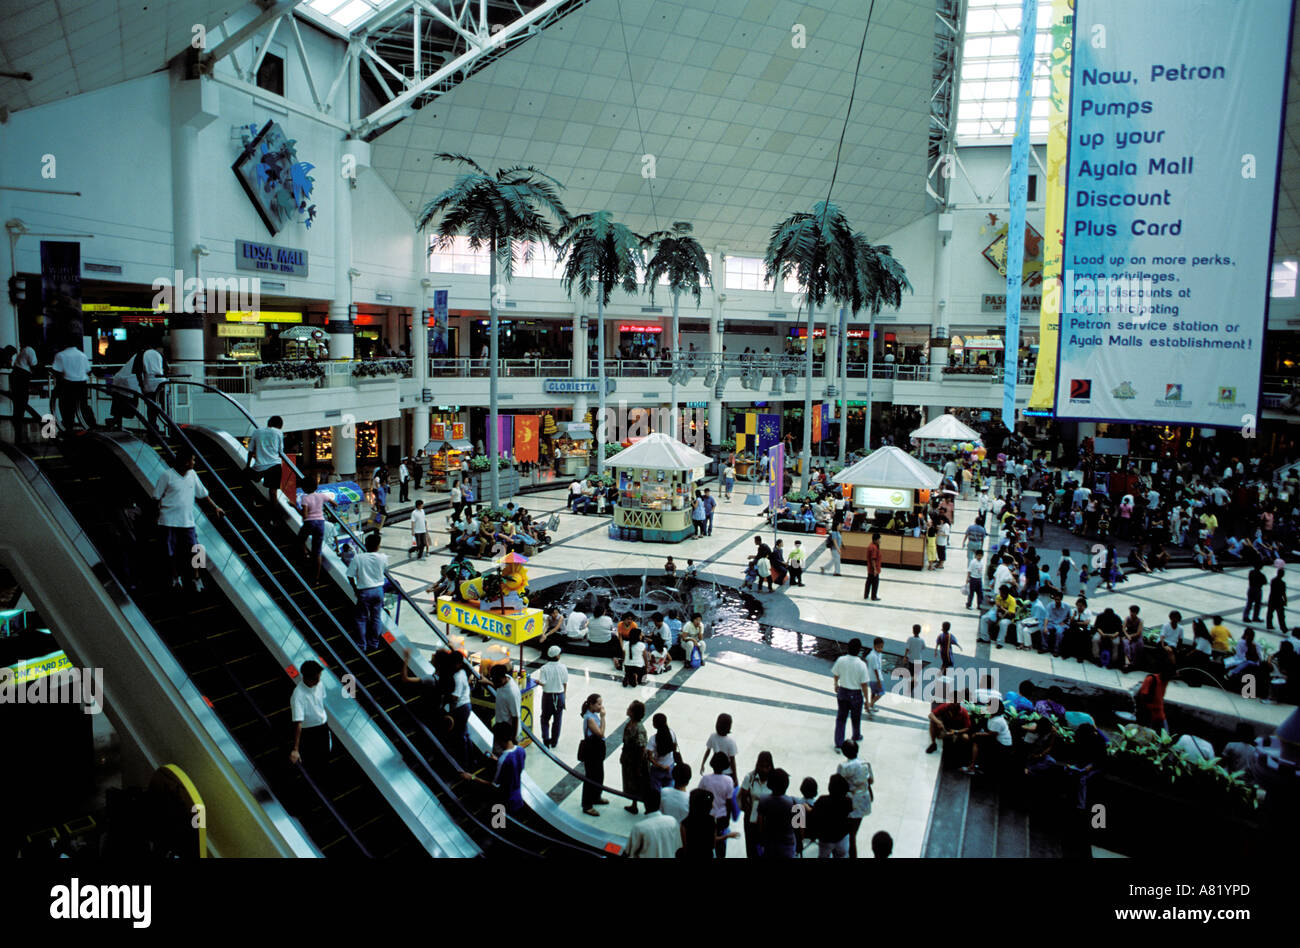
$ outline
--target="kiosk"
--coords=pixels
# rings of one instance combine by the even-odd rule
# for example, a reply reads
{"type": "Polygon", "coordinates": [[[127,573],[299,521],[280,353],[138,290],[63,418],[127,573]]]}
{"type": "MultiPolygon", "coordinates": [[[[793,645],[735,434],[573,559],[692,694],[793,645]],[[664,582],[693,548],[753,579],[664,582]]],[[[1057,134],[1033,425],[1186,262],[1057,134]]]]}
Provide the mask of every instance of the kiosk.
{"type": "Polygon", "coordinates": [[[607,464],[615,473],[618,495],[611,532],[616,538],[657,542],[678,542],[693,535],[694,529],[691,520],[696,485],[702,480],[710,458],[663,433],[657,432],[637,441],[614,456],[607,464]]]}
{"type": "MultiPolygon", "coordinates": [[[[453,627],[510,645],[519,645],[519,655],[515,677],[521,692],[520,727],[532,727],[534,719],[534,695],[537,684],[525,672],[522,644],[541,635],[545,622],[542,610],[535,608],[514,609],[502,613],[481,607],[486,603],[460,602],[446,595],[437,599],[437,617],[448,624],[449,639],[453,627]]],[[[471,705],[490,727],[496,702],[483,684],[475,684],[471,696],[471,705]]],[[[501,662],[505,649],[491,644],[483,653],[469,651],[466,656],[470,664],[485,676],[488,668],[501,662]]],[[[526,734],[521,734],[518,741],[522,747],[531,743],[526,734]]]]}
{"type": "MultiPolygon", "coordinates": [[[[872,519],[879,509],[911,513],[928,504],[931,491],[938,488],[942,476],[901,449],[893,446],[885,446],[833,477],[834,482],[846,485],[852,507],[866,511],[872,519]]],[[[925,558],[925,538],[881,529],[880,546],[883,564],[923,569],[925,558]]],[[[843,533],[843,557],[845,561],[864,562],[873,528],[869,526],[866,531],[848,531],[843,533]]]]}
{"type": "Polygon", "coordinates": [[[910,433],[910,439],[917,443],[917,449],[920,456],[927,459],[944,456],[952,450],[955,444],[966,442],[978,442],[981,436],[978,432],[966,425],[950,413],[945,413],[910,433]]]}
{"type": "Polygon", "coordinates": [[[555,469],[558,476],[565,477],[581,477],[589,474],[591,452],[594,435],[590,425],[584,422],[565,422],[557,424],[557,432],[553,440],[555,452],[555,469]]]}
{"type": "Polygon", "coordinates": [[[462,459],[473,453],[472,443],[464,438],[454,438],[449,440],[431,440],[425,445],[424,449],[429,460],[429,483],[443,485],[445,489],[450,489],[451,481],[459,477],[462,459]]]}

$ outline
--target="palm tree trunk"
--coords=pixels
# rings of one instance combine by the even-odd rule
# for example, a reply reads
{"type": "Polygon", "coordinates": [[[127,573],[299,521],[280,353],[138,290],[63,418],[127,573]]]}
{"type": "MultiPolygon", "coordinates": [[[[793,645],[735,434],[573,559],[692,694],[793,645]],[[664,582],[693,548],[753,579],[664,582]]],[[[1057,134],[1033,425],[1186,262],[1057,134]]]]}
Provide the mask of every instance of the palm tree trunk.
{"type": "Polygon", "coordinates": [[[847,359],[848,345],[847,341],[848,321],[848,312],[847,307],[842,307],[840,312],[839,335],[839,351],[840,397],[838,459],[841,465],[845,463],[846,455],[847,421],[847,380],[848,376],[847,367],[847,359]]]}
{"type": "Polygon", "coordinates": [[[679,318],[679,292],[674,289],[673,294],[673,321],[671,395],[671,417],[670,434],[675,439],[681,440],[679,433],[679,407],[677,397],[676,385],[677,368],[681,364],[679,318]]]}
{"type": "Polygon", "coordinates": [[[605,361],[605,327],[603,315],[603,305],[604,287],[603,282],[598,289],[597,304],[597,354],[598,376],[598,413],[596,429],[596,471],[598,476],[603,476],[605,465],[606,404],[605,361]]]}
{"type": "Polygon", "coordinates": [[[801,490],[807,492],[810,484],[812,431],[812,406],[814,325],[814,306],[810,297],[808,303],[808,312],[805,363],[805,391],[803,415],[803,444],[802,453],[801,490]]]}
{"type": "Polygon", "coordinates": [[[498,460],[499,453],[498,394],[498,379],[499,349],[498,340],[499,318],[496,304],[497,256],[497,241],[494,236],[490,245],[489,318],[490,353],[489,358],[489,415],[486,442],[489,466],[489,492],[491,507],[500,507],[498,460]]]}

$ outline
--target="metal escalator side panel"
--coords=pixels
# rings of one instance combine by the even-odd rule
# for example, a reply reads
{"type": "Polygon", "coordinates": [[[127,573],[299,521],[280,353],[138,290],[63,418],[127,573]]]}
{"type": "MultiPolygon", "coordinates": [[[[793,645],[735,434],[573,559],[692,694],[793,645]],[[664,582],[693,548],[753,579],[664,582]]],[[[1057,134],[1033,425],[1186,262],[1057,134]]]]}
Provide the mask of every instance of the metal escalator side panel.
{"type": "Polygon", "coordinates": [[[30,459],[6,445],[0,455],[0,489],[6,501],[0,505],[0,555],[59,637],[65,651],[76,665],[111,670],[105,682],[107,712],[116,727],[140,748],[151,768],[175,762],[204,787],[210,851],[217,855],[240,857],[318,857],[322,855],[294,818],[287,813],[247,755],[184,672],[143,613],[111,575],[98,552],[48,480],[30,459]]]}
{"type": "MultiPolygon", "coordinates": [[[[525,772],[522,778],[522,795],[527,806],[556,830],[576,842],[606,853],[610,844],[617,846],[620,851],[626,848],[628,838],[596,828],[566,812],[525,772]]],[[[386,646],[401,656],[408,647],[412,652],[412,668],[423,677],[432,676],[432,667],[420,653],[421,646],[414,645],[399,629],[395,622],[385,609],[382,616],[383,628],[392,635],[385,638],[386,646]]],[[[205,426],[192,426],[193,430],[209,438],[225,452],[228,459],[241,469],[247,462],[247,450],[229,433],[205,426]]],[[[323,577],[328,574],[350,599],[354,598],[341,561],[327,543],[323,549],[324,561],[323,577]]],[[[470,715],[469,724],[470,739],[477,750],[485,754],[491,750],[494,742],[490,727],[477,715],[470,715]]],[[[279,504],[291,528],[296,531],[302,524],[300,513],[281,494],[279,504]]]]}
{"type": "MultiPolygon", "coordinates": [[[[207,572],[286,673],[311,658],[324,665],[327,697],[325,703],[332,734],[355,760],[427,852],[436,857],[475,857],[482,851],[446,811],[429,786],[414,775],[390,739],[380,730],[360,703],[349,696],[338,676],[338,671],[317,654],[204,512],[198,509],[195,515],[197,539],[205,554],[207,572]]],[[[119,454],[137,482],[150,491],[165,469],[165,462],[146,444],[144,452],[131,447],[119,454]]],[[[132,436],[116,434],[108,438],[114,450],[137,440],[132,436]]]]}

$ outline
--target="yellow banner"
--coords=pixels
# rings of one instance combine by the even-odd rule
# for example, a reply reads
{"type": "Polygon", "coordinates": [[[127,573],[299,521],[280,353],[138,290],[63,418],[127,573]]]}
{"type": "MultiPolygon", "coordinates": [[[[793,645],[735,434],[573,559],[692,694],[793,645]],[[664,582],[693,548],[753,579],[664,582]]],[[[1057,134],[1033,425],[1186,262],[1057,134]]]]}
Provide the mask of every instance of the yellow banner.
{"type": "Polygon", "coordinates": [[[20,685],[60,672],[71,669],[72,665],[64,652],[60,651],[45,656],[41,658],[21,661],[9,668],[12,673],[11,684],[20,685]]]}
{"type": "Polygon", "coordinates": [[[1047,148],[1046,206],[1045,210],[1043,282],[1038,356],[1028,409],[1047,410],[1053,408],[1055,395],[1059,321],[1061,305],[1063,232],[1067,167],[1070,86],[1072,55],[1073,0],[1053,0],[1051,33],[1049,126],[1047,148]]]}
{"type": "Polygon", "coordinates": [[[224,321],[232,323],[266,323],[299,324],[303,323],[303,316],[301,312],[284,311],[226,311],[224,321]]]}
{"type": "Polygon", "coordinates": [[[520,644],[539,636],[543,630],[543,615],[541,609],[529,608],[513,614],[501,614],[478,609],[446,597],[439,597],[437,614],[439,619],[464,630],[512,644],[520,644]]]}

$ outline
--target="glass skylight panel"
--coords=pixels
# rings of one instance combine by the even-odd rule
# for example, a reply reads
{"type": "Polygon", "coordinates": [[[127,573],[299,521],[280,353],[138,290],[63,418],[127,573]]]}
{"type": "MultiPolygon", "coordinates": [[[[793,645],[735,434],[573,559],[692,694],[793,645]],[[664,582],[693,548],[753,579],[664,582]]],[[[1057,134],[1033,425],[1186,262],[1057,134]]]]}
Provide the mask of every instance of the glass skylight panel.
{"type": "Polygon", "coordinates": [[[311,0],[306,4],[309,8],[333,21],[345,30],[350,30],[361,23],[379,7],[379,0],[311,0]]]}
{"type": "MultiPolygon", "coordinates": [[[[959,145],[986,140],[1007,141],[1014,135],[1016,98],[1018,85],[1018,58],[1021,12],[1021,0],[968,0],[959,82],[956,134],[959,145]]],[[[1035,54],[1035,76],[1030,127],[1031,140],[1044,141],[1048,130],[1049,69],[1051,4],[1044,2],[1039,5],[1035,54]]]]}

